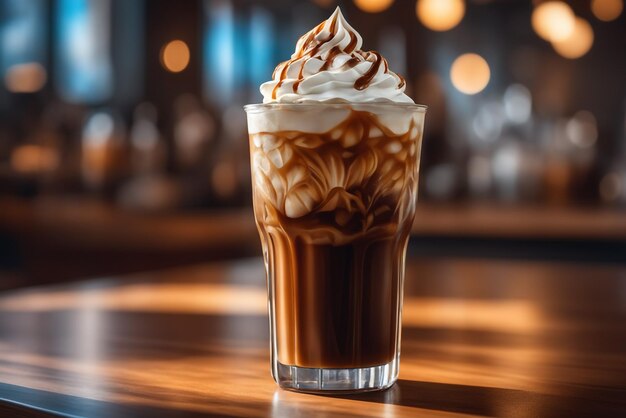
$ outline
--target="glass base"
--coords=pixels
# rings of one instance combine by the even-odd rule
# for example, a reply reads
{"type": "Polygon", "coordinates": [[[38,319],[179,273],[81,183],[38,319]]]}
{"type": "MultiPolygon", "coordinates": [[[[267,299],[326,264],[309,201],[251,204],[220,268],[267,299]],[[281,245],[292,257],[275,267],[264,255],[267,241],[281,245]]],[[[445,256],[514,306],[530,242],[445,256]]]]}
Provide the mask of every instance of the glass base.
{"type": "Polygon", "coordinates": [[[282,388],[297,391],[319,393],[353,393],[383,390],[392,386],[397,379],[399,368],[399,356],[396,356],[392,361],[384,365],[361,368],[330,369],[320,368],[308,368],[284,365],[277,361],[274,377],[276,381],[282,388]]]}

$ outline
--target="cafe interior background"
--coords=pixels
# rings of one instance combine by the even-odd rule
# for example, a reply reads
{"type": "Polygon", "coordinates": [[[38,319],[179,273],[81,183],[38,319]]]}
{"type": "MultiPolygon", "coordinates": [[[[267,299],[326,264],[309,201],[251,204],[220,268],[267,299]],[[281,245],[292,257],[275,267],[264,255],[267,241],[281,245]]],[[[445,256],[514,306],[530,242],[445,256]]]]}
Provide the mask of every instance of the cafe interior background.
{"type": "Polygon", "coordinates": [[[406,75],[408,95],[429,107],[423,144],[418,213],[409,250],[416,257],[497,257],[531,259],[564,259],[595,262],[623,262],[626,258],[623,230],[626,202],[626,22],[623,0],[532,1],[528,0],[280,0],[276,1],[246,0],[0,0],[0,289],[143,271],[218,260],[260,256],[260,247],[251,209],[251,186],[244,104],[262,101],[258,86],[270,78],[275,64],[290,57],[298,37],[329,16],[337,5],[365,39],[364,49],[380,51],[395,72],[406,75]]]}

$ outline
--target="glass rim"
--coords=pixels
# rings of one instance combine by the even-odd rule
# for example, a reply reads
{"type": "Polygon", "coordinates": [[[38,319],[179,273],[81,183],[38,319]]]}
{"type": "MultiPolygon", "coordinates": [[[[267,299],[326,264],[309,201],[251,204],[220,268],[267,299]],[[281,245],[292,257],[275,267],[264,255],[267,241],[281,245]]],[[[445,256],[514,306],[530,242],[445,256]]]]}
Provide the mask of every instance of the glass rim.
{"type": "Polygon", "coordinates": [[[422,112],[427,112],[428,106],[419,104],[409,103],[385,102],[322,102],[312,101],[310,102],[303,102],[289,103],[277,102],[253,104],[248,104],[243,107],[247,113],[273,109],[299,109],[301,110],[315,108],[342,108],[355,106],[359,108],[392,108],[405,110],[410,109],[422,112]]]}

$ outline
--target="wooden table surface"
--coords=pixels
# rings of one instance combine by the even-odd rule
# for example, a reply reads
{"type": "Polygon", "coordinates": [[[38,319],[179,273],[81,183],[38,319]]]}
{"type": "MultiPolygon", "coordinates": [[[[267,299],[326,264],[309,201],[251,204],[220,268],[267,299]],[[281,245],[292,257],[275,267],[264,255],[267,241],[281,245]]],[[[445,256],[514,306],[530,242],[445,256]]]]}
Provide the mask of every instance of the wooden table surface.
{"type": "Polygon", "coordinates": [[[280,391],[269,376],[268,331],[262,262],[255,259],[190,267],[160,272],[88,281],[62,286],[20,290],[0,295],[0,417],[38,416],[42,414],[87,417],[184,417],[216,416],[249,417],[436,417],[467,416],[544,417],[626,417],[626,266],[458,259],[423,259],[413,256],[408,261],[403,327],[402,361],[399,382],[388,391],[354,396],[324,396],[280,391]]]}

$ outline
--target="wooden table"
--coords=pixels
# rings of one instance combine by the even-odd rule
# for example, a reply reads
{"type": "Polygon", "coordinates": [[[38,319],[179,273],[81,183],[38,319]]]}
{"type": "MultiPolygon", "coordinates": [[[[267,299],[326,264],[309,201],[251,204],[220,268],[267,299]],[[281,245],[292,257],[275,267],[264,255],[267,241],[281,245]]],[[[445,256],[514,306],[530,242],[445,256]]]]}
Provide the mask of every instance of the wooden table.
{"type": "Polygon", "coordinates": [[[0,300],[0,417],[35,416],[42,414],[88,417],[181,417],[185,416],[284,417],[436,417],[465,416],[546,417],[626,417],[626,266],[483,260],[423,259],[412,255],[408,263],[404,316],[402,363],[399,382],[388,391],[354,396],[324,396],[294,393],[278,389],[270,377],[264,276],[259,258],[82,282],[70,285],[4,292],[0,300]]]}

